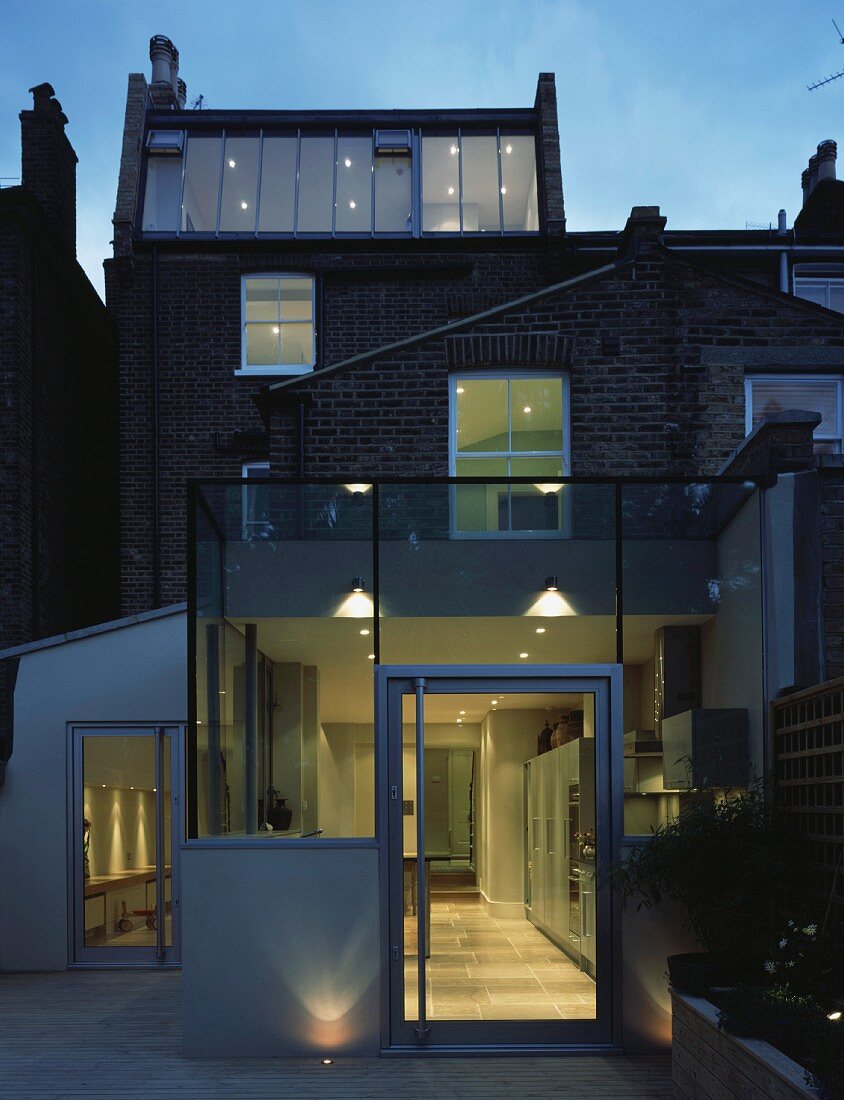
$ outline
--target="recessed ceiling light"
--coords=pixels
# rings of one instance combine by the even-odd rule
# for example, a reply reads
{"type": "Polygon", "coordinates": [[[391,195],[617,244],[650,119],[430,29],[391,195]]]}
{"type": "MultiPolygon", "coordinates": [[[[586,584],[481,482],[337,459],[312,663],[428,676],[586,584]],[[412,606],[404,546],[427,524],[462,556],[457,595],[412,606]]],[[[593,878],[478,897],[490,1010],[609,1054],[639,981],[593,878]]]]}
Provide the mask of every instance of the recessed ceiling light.
{"type": "Polygon", "coordinates": [[[546,632],[546,628],[542,627],[538,627],[540,628],[536,628],[536,633],[539,634],[543,634],[546,632]]]}
{"type": "Polygon", "coordinates": [[[465,391],[464,387],[460,386],[459,385],[456,389],[456,393],[459,394],[463,394],[465,391]]]}
{"type": "Polygon", "coordinates": [[[274,334],[278,334],[280,330],[278,325],[272,327],[272,331],[274,334]]]}
{"type": "Polygon", "coordinates": [[[502,186],[501,189],[501,194],[504,195],[507,193],[507,189],[506,186],[502,186]]]}
{"type": "Polygon", "coordinates": [[[344,163],[347,168],[351,167],[352,163],[352,162],[350,158],[345,158],[344,163]]]}
{"type": "Polygon", "coordinates": [[[526,414],[531,414],[532,410],[531,406],[525,406],[522,411],[526,414]]]}
{"type": "Polygon", "coordinates": [[[130,786],[130,790],[134,790],[135,789],[134,786],[130,786]]]}
{"type": "Polygon", "coordinates": [[[369,654],[368,657],[369,660],[374,660],[375,658],[375,654],[369,654]]]}
{"type": "Polygon", "coordinates": [[[356,201],[354,200],[349,200],[349,205],[351,209],[355,209],[356,207],[356,201]]]}
{"type": "Polygon", "coordinates": [[[459,718],[456,720],[457,724],[462,724],[463,720],[462,718],[459,718]]]}
{"type": "Polygon", "coordinates": [[[242,201],[240,205],[241,205],[241,209],[244,210],[248,209],[248,204],[246,201],[242,201]]]}
{"type": "Polygon", "coordinates": [[[505,147],[505,151],[508,155],[512,153],[512,145],[509,144],[505,147]]]}
{"type": "Polygon", "coordinates": [[[228,164],[230,168],[232,168],[236,167],[236,161],[233,159],[229,159],[228,164]]]}
{"type": "Polygon", "coordinates": [[[464,710],[460,710],[460,715],[465,715],[466,713],[466,711],[464,710]]]}
{"type": "Polygon", "coordinates": [[[446,192],[450,195],[454,195],[454,189],[453,185],[448,187],[448,192],[446,192]]]}
{"type": "Polygon", "coordinates": [[[498,701],[499,700],[495,699],[491,701],[491,705],[495,706],[496,704],[497,706],[498,701]]]}
{"type": "Polygon", "coordinates": [[[370,630],[365,628],[360,630],[360,635],[363,636],[367,636],[370,634],[370,630]]]}
{"type": "Polygon", "coordinates": [[[526,652],[522,652],[518,655],[520,659],[525,659],[530,655],[526,652]]]}
{"type": "Polygon", "coordinates": [[[105,788],[106,786],[106,784],[102,784],[102,787],[105,788]]]}
{"type": "Polygon", "coordinates": [[[450,150],[451,155],[456,155],[458,151],[458,149],[456,145],[451,145],[450,150]]]}

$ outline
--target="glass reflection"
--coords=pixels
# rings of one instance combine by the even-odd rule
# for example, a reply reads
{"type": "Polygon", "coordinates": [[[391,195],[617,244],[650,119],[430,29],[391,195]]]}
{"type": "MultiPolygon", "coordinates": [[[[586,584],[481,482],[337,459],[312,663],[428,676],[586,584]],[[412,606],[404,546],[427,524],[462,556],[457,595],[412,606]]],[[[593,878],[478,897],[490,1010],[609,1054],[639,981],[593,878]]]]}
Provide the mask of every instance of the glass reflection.
{"type": "Polygon", "coordinates": [[[297,230],[301,232],[331,233],[332,229],[334,154],[334,137],[302,137],[301,142],[300,157],[297,230]]]}
{"type": "Polygon", "coordinates": [[[455,134],[451,136],[422,136],[422,229],[427,232],[460,232],[459,185],[459,137],[455,134]]]}
{"type": "Polygon", "coordinates": [[[182,158],[173,156],[161,156],[148,158],[143,220],[143,230],[153,232],[175,232],[179,223],[179,206],[182,170],[182,158]]]}
{"type": "Polygon", "coordinates": [[[537,189],[535,140],[533,135],[502,134],[500,139],[502,191],[504,222],[503,227],[505,231],[537,231],[539,227],[537,189]]]}
{"type": "Polygon", "coordinates": [[[223,165],[223,183],[220,216],[220,231],[254,232],[258,181],[258,142],[256,138],[238,138],[226,137],[223,165]]]}
{"type": "Polygon", "coordinates": [[[407,154],[394,156],[378,156],[374,163],[375,211],[375,232],[403,233],[408,232],[412,229],[412,182],[411,159],[407,154]]]}
{"type": "Polygon", "coordinates": [[[186,161],[181,228],[185,232],[215,232],[217,225],[217,212],[220,178],[221,138],[194,136],[188,138],[186,161]]]}
{"type": "Polygon", "coordinates": [[[462,227],[465,232],[499,231],[500,224],[497,140],[495,136],[464,136],[461,140],[462,164],[462,227]]]}
{"type": "Polygon", "coordinates": [[[336,221],[335,227],[338,232],[370,232],[372,224],[371,214],[372,164],[372,139],[368,137],[339,137],[337,146],[336,221]]]}
{"type": "Polygon", "coordinates": [[[294,232],[294,222],[297,154],[298,142],[297,137],[272,137],[264,136],[262,153],[260,209],[258,228],[259,232],[294,232]]]}

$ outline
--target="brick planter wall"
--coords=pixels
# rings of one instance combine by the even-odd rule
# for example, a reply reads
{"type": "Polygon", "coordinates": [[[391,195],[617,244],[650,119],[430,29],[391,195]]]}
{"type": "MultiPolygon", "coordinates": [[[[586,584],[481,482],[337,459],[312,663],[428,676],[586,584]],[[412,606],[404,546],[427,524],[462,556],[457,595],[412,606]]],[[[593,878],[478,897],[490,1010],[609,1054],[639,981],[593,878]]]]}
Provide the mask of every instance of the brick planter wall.
{"type": "Polygon", "coordinates": [[[765,1041],[735,1037],[719,1029],[717,1011],[714,1005],[702,998],[687,996],[672,990],[672,1070],[673,1096],[679,1100],[726,1100],[731,1097],[747,1100],[818,1100],[819,1093],[805,1084],[805,1070],[765,1041]]]}

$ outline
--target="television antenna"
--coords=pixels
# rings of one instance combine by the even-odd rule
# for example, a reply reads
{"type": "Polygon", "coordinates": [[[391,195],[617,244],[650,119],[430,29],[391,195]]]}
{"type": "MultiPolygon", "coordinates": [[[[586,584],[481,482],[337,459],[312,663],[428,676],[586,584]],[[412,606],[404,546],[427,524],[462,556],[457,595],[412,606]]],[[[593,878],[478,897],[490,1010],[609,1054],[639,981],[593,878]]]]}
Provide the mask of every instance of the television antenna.
{"type": "MultiPolygon", "coordinates": [[[[844,76],[844,69],[821,80],[806,86],[809,91],[815,90],[844,76]]],[[[840,41],[844,46],[844,36],[834,19],[832,19],[833,24],[840,41]]]]}
{"type": "Polygon", "coordinates": [[[191,101],[190,108],[192,110],[202,110],[204,102],[204,95],[200,94],[191,101]]]}

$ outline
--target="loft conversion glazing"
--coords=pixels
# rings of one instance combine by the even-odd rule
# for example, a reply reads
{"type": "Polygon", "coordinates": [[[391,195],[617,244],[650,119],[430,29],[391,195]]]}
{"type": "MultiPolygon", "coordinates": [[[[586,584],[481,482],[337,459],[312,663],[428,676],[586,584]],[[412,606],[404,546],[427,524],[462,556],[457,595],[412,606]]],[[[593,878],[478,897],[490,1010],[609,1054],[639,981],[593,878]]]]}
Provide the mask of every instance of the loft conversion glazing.
{"type": "Polygon", "coordinates": [[[147,133],[146,184],[142,199],[142,233],[199,236],[244,235],[337,237],[526,234],[539,232],[535,138],[531,133],[489,128],[483,132],[465,132],[456,127],[453,131],[373,130],[367,132],[273,133],[262,130],[248,134],[155,130],[147,133]]]}

